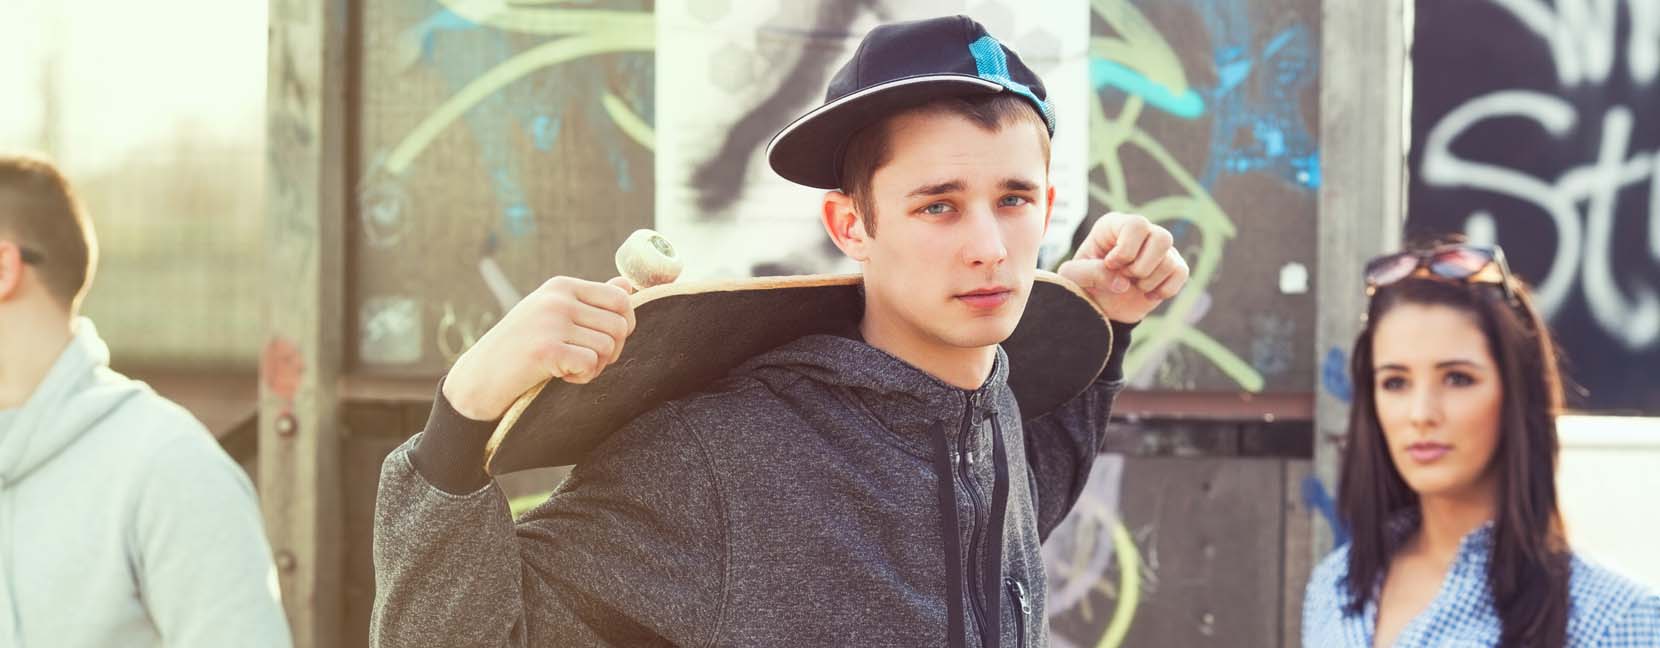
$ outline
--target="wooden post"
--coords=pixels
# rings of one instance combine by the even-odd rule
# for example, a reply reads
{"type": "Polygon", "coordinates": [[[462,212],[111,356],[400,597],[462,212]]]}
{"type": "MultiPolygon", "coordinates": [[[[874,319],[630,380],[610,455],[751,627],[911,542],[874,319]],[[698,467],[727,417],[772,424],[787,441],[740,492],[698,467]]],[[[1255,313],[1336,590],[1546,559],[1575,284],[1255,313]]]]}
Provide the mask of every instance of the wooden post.
{"type": "Polygon", "coordinates": [[[347,0],[271,0],[268,72],[268,139],[265,274],[262,286],[266,335],[261,360],[258,478],[264,518],[275,555],[285,607],[297,647],[308,648],[335,646],[341,633],[343,550],[338,379],[344,351],[344,221],[347,215],[346,113],[348,12],[347,0]]]}
{"type": "MultiPolygon", "coordinates": [[[[1330,378],[1341,375],[1346,382],[1348,353],[1359,330],[1367,299],[1364,293],[1362,264],[1374,255],[1399,247],[1404,224],[1408,107],[1405,101],[1412,0],[1349,1],[1327,0],[1324,5],[1321,93],[1322,184],[1319,198],[1316,351],[1317,363],[1315,416],[1314,473],[1329,491],[1337,485],[1340,443],[1347,430],[1348,400],[1330,378]]],[[[1332,549],[1332,526],[1317,518],[1312,525],[1311,551],[1316,562],[1332,549]]]]}

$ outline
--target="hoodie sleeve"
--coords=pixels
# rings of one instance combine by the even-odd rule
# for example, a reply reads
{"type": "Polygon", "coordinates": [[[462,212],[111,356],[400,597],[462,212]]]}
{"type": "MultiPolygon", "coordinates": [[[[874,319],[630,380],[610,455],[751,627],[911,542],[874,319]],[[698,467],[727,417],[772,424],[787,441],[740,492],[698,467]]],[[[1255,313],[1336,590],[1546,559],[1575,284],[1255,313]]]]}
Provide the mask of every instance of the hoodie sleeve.
{"type": "MultiPolygon", "coordinates": [[[[705,451],[693,430],[667,405],[637,419],[597,448],[546,501],[514,522],[502,490],[492,481],[461,495],[442,490],[425,476],[428,449],[456,446],[425,444],[422,437],[445,429],[490,424],[466,420],[443,403],[441,392],[426,430],[392,452],[383,464],[374,525],[376,597],[371,620],[372,647],[448,645],[499,646],[638,645],[661,637],[681,646],[705,646],[714,644],[724,597],[728,559],[724,510],[705,451]]],[[[471,446],[454,450],[471,456],[471,446]]]]}
{"type": "Polygon", "coordinates": [[[224,646],[276,647],[293,645],[277,589],[277,579],[254,490],[245,472],[226,455],[204,429],[159,445],[149,457],[135,508],[131,542],[133,565],[140,596],[166,647],[173,648],[200,648],[224,646]]]}
{"type": "Polygon", "coordinates": [[[1135,325],[1112,322],[1113,344],[1108,365],[1085,392],[1053,411],[1025,422],[1026,454],[1034,484],[1038,508],[1037,515],[1040,538],[1046,539],[1051,531],[1061,523],[1081,495],[1096,457],[1106,437],[1106,427],[1117,394],[1124,388],[1123,359],[1135,325]]]}

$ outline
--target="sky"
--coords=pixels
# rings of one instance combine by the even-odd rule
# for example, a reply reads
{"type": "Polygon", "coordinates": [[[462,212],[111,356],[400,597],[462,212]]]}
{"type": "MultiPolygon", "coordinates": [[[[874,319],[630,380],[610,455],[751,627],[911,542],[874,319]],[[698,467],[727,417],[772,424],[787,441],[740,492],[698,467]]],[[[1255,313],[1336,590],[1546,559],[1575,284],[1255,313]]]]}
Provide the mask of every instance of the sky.
{"type": "Polygon", "coordinates": [[[67,167],[87,174],[118,161],[130,151],[185,127],[228,138],[263,138],[267,0],[5,0],[0,3],[0,42],[5,44],[0,73],[0,147],[39,150],[45,96],[44,72],[55,55],[61,120],[58,150],[49,152],[67,167]]]}

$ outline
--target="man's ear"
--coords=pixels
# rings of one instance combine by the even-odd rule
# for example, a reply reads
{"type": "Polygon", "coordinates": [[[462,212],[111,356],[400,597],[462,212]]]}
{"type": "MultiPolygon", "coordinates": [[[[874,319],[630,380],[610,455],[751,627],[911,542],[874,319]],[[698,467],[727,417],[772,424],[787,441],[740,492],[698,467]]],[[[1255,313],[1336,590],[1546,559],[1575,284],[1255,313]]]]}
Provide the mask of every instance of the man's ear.
{"type": "Polygon", "coordinates": [[[18,296],[22,282],[23,264],[19,247],[13,242],[0,240],[0,301],[8,301],[18,296]]]}
{"type": "Polygon", "coordinates": [[[1047,229],[1051,221],[1053,208],[1055,204],[1056,196],[1056,187],[1051,183],[1047,189],[1046,198],[1043,233],[1047,235],[1047,229]]]}
{"type": "Polygon", "coordinates": [[[860,263],[866,262],[869,258],[868,249],[870,238],[858,213],[852,197],[840,191],[832,191],[826,192],[822,206],[822,220],[827,232],[835,244],[846,256],[860,263]]]}

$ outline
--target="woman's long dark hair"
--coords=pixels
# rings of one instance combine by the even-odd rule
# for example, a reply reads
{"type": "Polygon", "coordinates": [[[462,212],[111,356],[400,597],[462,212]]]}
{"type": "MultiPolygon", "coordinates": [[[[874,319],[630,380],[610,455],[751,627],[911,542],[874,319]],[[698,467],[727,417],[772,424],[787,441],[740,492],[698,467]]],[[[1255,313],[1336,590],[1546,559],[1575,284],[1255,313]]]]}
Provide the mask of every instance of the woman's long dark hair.
{"type": "Polygon", "coordinates": [[[1558,445],[1555,419],[1563,400],[1555,346],[1525,287],[1512,279],[1513,303],[1495,284],[1462,284],[1426,279],[1409,279],[1379,289],[1370,302],[1367,321],[1354,346],[1351,365],[1354,393],[1339,489],[1339,513],[1353,536],[1348,558],[1348,613],[1358,614],[1373,596],[1397,547],[1388,522],[1419,504],[1418,495],[1408,487],[1394,465],[1377,416],[1372,346],[1375,328],[1386,313],[1403,304],[1447,306],[1469,314],[1482,328],[1500,377],[1503,397],[1500,436],[1495,452],[1497,493],[1491,558],[1486,576],[1503,629],[1501,647],[1564,646],[1568,616],[1570,559],[1558,505],[1555,474],[1558,445]]]}

